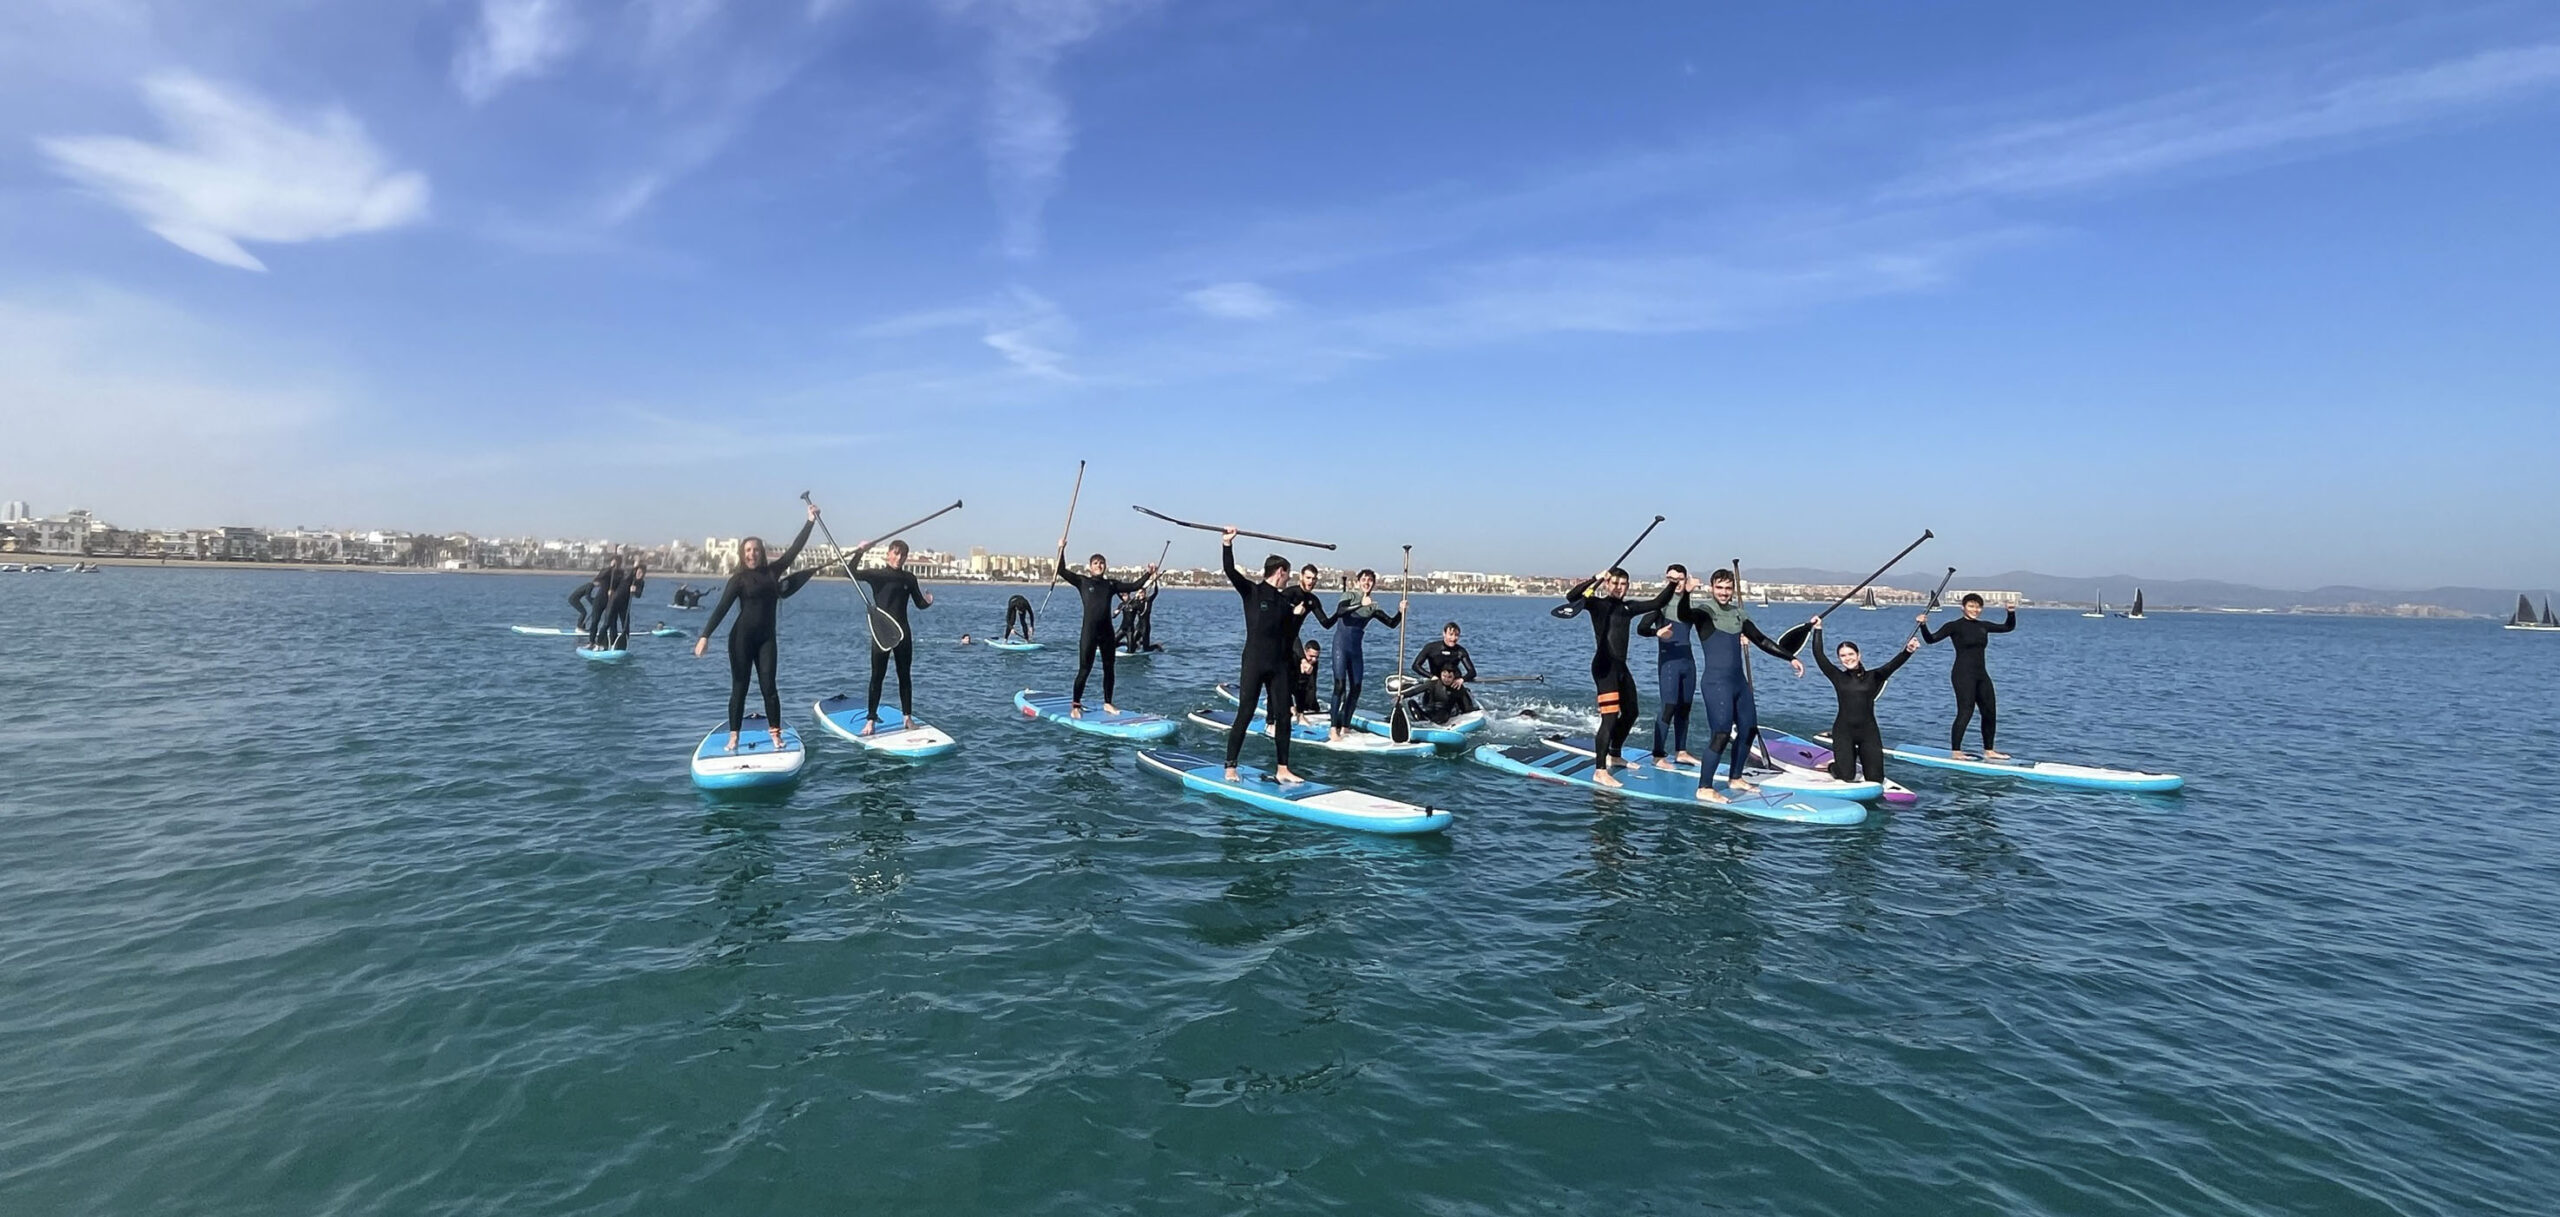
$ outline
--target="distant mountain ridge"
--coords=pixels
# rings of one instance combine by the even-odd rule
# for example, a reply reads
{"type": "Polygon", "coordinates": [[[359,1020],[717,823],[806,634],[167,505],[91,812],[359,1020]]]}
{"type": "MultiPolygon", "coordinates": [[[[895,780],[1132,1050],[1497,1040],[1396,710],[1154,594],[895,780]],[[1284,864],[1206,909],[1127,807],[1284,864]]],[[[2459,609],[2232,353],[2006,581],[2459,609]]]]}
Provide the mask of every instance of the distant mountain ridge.
{"type": "MultiPolygon", "coordinates": [[[[1955,587],[2016,590],[2037,603],[2088,604],[2093,595],[2118,608],[2128,605],[2139,588],[2149,607],[2158,609],[2195,608],[2283,609],[2302,608],[2342,609],[2350,605],[2426,605],[2478,616],[2503,618],[2511,612],[2519,591],[2530,596],[2538,606],[2550,590],[2446,586],[2402,591],[2335,584],[2307,590],[2276,589],[2212,580],[2149,579],[2126,575],[2090,576],[2056,576],[2024,571],[1976,574],[1958,570],[1955,587]]],[[[1745,570],[1748,579],[1780,583],[1855,584],[1865,573],[1821,569],[1770,567],[1745,570]]],[[[1897,570],[1882,581],[1888,586],[1928,590],[1946,568],[1897,570]]]]}

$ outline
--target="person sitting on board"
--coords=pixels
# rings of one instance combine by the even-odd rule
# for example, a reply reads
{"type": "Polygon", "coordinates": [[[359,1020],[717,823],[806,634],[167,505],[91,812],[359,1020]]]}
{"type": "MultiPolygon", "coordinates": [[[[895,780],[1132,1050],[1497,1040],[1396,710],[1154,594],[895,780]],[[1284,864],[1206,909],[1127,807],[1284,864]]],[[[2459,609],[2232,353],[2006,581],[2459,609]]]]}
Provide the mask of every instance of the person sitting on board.
{"type": "Polygon", "coordinates": [[[1026,596],[1017,593],[1011,596],[1007,603],[1004,632],[1000,640],[1010,640],[1014,638],[1018,623],[1021,639],[1026,642],[1032,641],[1035,616],[1031,602],[1026,596]]]}
{"type": "Polygon", "coordinates": [[[1721,802],[1724,796],[1713,788],[1713,772],[1728,745],[1734,749],[1728,773],[1728,787],[1747,794],[1758,789],[1742,776],[1757,737],[1756,699],[1747,670],[1746,646],[1755,646],[1786,661],[1799,679],[1805,668],[1761,631],[1739,600],[1735,577],[1729,569],[1719,569],[1709,578],[1709,597],[1701,603],[1683,591],[1674,615],[1695,628],[1699,695],[1707,713],[1711,751],[1702,765],[1699,798],[1721,802]]]}
{"type": "Polygon", "coordinates": [[[1551,614],[1559,618],[1589,614],[1594,633],[1595,649],[1590,667],[1601,722],[1594,736],[1595,758],[1593,781],[1608,788],[1624,785],[1610,771],[1611,767],[1638,768],[1623,757],[1622,750],[1640,711],[1640,699],[1626,656],[1629,627],[1636,618],[1666,606],[1677,589],[1667,586],[1648,602],[1628,603],[1629,576],[1623,568],[1613,567],[1575,585],[1551,614]]]}
{"type": "Polygon", "coordinates": [[[1416,656],[1410,668],[1416,676],[1434,679],[1443,669],[1459,673],[1460,684],[1477,679],[1477,673],[1469,653],[1460,642],[1462,628],[1454,621],[1445,624],[1439,639],[1425,645],[1416,656]]]}
{"type": "MultiPolygon", "coordinates": [[[[1118,715],[1115,699],[1116,677],[1114,655],[1118,643],[1112,623],[1113,598],[1135,590],[1144,583],[1111,579],[1105,556],[1097,552],[1088,557],[1084,574],[1069,570],[1065,560],[1066,537],[1060,537],[1056,568],[1059,578],[1077,589],[1082,603],[1082,621],[1078,647],[1078,665],[1070,702],[1070,716],[1083,717],[1083,698],[1094,663],[1098,656],[1103,672],[1103,708],[1107,714],[1118,715]]],[[[1156,568],[1151,563],[1145,573],[1151,577],[1156,568]]]]}
{"type": "Polygon", "coordinates": [[[1353,589],[1343,593],[1335,613],[1332,673],[1333,704],[1329,727],[1329,739],[1339,742],[1350,729],[1350,720],[1359,702],[1365,677],[1364,632],[1372,620],[1387,628],[1401,628],[1406,602],[1401,595],[1397,612],[1390,614],[1377,607],[1373,594],[1378,579],[1374,570],[1364,568],[1358,572],[1353,589]]]}
{"type": "Polygon", "coordinates": [[[768,559],[762,539],[753,535],[740,541],[738,567],[729,577],[693,651],[699,659],[733,603],[740,612],[727,640],[731,679],[726,721],[728,752],[736,752],[750,672],[762,689],[765,722],[777,752],[783,745],[777,677],[778,655],[776,625],[778,602],[796,593],[818,570],[790,572],[789,568],[805,545],[821,513],[813,503],[807,506],[807,519],[789,547],[776,558],[768,559]]]}
{"type": "Polygon", "coordinates": [[[1989,635],[2010,632],[2018,625],[2014,606],[2007,607],[2005,622],[1995,626],[1981,620],[1985,602],[1979,593],[1967,593],[1961,600],[1962,618],[1950,621],[1944,629],[1932,631],[1926,612],[1917,615],[1923,641],[1933,644],[1942,640],[1952,641],[1955,655],[1950,674],[1958,710],[1950,733],[1949,754],[1955,760],[1969,759],[1962,749],[1966,731],[1977,704],[1982,714],[1982,757],[1992,760],[2007,760],[2009,756],[1996,750],[1996,692],[1984,661],[1989,635]]]}
{"type": "Polygon", "coordinates": [[[1864,669],[1856,643],[1844,640],[1837,646],[1838,664],[1823,653],[1822,618],[1812,618],[1811,642],[1818,664],[1834,687],[1838,703],[1831,731],[1832,762],[1828,770],[1835,780],[1850,781],[1863,769],[1865,780],[1881,782],[1884,778],[1882,734],[1874,714],[1875,702],[1891,677],[1922,645],[1916,638],[1907,640],[1901,652],[1879,669],[1864,669]]]}
{"type": "Polygon", "coordinates": [[[1233,545],[1239,530],[1229,525],[1222,530],[1222,566],[1243,604],[1245,630],[1238,684],[1239,710],[1229,731],[1223,772],[1228,782],[1239,780],[1238,761],[1258,700],[1267,702],[1266,716],[1275,731],[1273,737],[1276,756],[1272,778],[1288,785],[1301,781],[1288,767],[1291,716],[1290,671],[1297,632],[1313,601],[1290,586],[1290,564],[1277,553],[1265,559],[1260,580],[1249,578],[1235,566],[1233,545]]]}
{"type": "MultiPolygon", "coordinates": [[[[1687,744],[1691,706],[1696,690],[1696,670],[1691,642],[1691,626],[1674,615],[1658,611],[1647,615],[1636,624],[1636,632],[1654,637],[1657,643],[1657,684],[1661,703],[1654,721],[1651,752],[1656,758],[1669,758],[1679,765],[1698,765],[1698,759],[1689,752],[1687,744]],[[1672,750],[1664,750],[1667,741],[1672,750]]],[[[1679,587],[1683,595],[1698,589],[1684,564],[1673,563],[1666,568],[1665,585],[1679,587]]]]}
{"type": "Polygon", "coordinates": [[[1461,715],[1476,711],[1478,707],[1461,680],[1458,670],[1453,666],[1440,669],[1436,677],[1411,691],[1407,699],[1410,712],[1415,716],[1436,725],[1445,726],[1461,715]]]}
{"type": "Polygon", "coordinates": [[[1324,668],[1321,644],[1313,639],[1304,642],[1299,660],[1292,674],[1290,691],[1293,717],[1312,719],[1324,717],[1326,710],[1318,695],[1318,685],[1324,668]]]}
{"type": "MultiPolygon", "coordinates": [[[[878,712],[887,669],[894,658],[902,718],[912,722],[912,683],[913,639],[907,616],[909,604],[928,610],[934,602],[912,573],[903,570],[911,549],[904,540],[892,540],[886,551],[887,567],[856,569],[853,576],[869,589],[873,604],[894,623],[894,629],[880,622],[871,622],[873,632],[865,722],[859,734],[871,736],[879,722],[878,712]],[[896,640],[884,649],[881,631],[893,632],[896,640]]],[[[855,569],[863,553],[859,549],[845,560],[848,568],[855,569]]]]}

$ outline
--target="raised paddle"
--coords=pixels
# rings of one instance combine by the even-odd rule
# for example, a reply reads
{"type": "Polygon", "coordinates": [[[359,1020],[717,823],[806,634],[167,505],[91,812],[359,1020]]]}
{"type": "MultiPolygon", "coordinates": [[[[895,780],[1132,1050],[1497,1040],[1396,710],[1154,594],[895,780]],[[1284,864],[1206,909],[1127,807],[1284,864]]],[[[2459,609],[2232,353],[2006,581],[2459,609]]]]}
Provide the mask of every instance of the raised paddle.
{"type": "MultiPolygon", "coordinates": [[[[821,513],[818,523],[830,546],[837,550],[837,559],[845,568],[847,577],[855,582],[858,594],[866,605],[868,622],[874,647],[884,652],[894,650],[906,635],[894,616],[879,608],[869,595],[867,587],[858,577],[854,565],[855,559],[872,547],[961,507],[963,502],[956,499],[953,504],[846,551],[837,542],[821,513]]],[[[810,492],[804,491],[800,497],[814,507],[810,492]]]]}
{"type": "MultiPolygon", "coordinates": [[[[1065,522],[1062,526],[1059,548],[1059,562],[1063,565],[1066,539],[1071,532],[1072,521],[1080,494],[1081,482],[1087,462],[1080,460],[1065,522]]],[[[1039,612],[1045,614],[1058,581],[1053,571],[1048,588],[1044,595],[1039,612]]]]}
{"type": "MultiPolygon", "coordinates": [[[[1403,744],[1411,741],[1411,725],[1405,698],[1394,690],[1389,689],[1392,706],[1390,720],[1390,738],[1393,743],[1403,744]]],[[[1405,618],[1409,588],[1411,544],[1403,545],[1403,570],[1400,577],[1399,644],[1398,673],[1402,675],[1405,665],[1405,618]]]]}
{"type": "MultiPolygon", "coordinates": [[[[1935,535],[1932,531],[1925,529],[1920,537],[1815,616],[1819,618],[1827,615],[1868,587],[1910,553],[1935,535]]],[[[1791,659],[1799,652],[1812,630],[1811,620],[1789,628],[1780,636],[1779,646],[1791,659]]]]}
{"type": "MultiPolygon", "coordinates": [[[[1658,513],[1647,527],[1607,569],[1615,569],[1621,567],[1625,561],[1666,517],[1658,513]]],[[[1568,619],[1579,615],[1582,610],[1579,604],[1569,600],[1566,604],[1550,609],[1551,616],[1561,619],[1568,619]]]]}
{"type": "MultiPolygon", "coordinates": [[[[1930,594],[1921,616],[1924,620],[1928,613],[1933,612],[1942,607],[1942,596],[1957,569],[1951,566],[1947,570],[1939,585],[1930,594]]],[[[1916,623],[1906,642],[1919,638],[1923,627],[1921,623],[1916,623]]]]}
{"type": "MultiPolygon", "coordinates": [[[[1339,548],[1333,544],[1254,531],[1238,529],[1236,535],[1272,541],[1283,544],[1304,546],[1331,551],[1339,548]]],[[[1140,505],[1133,505],[1133,509],[1141,513],[1177,526],[1214,533],[1222,533],[1227,530],[1221,526],[1182,520],[1140,505]]]]}

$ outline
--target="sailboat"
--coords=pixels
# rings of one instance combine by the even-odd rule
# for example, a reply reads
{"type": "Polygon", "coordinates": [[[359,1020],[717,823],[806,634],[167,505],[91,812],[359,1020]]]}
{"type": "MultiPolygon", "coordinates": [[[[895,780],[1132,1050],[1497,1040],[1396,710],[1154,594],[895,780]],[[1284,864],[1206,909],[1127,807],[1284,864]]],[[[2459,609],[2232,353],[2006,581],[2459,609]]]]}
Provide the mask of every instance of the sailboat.
{"type": "Polygon", "coordinates": [[[1764,585],[1759,601],[1759,606],[1764,608],[1771,607],[1771,602],[1769,593],[1764,585]]]}
{"type": "Polygon", "coordinates": [[[2084,612],[2081,616],[2085,618],[2097,618],[2102,619],[2107,616],[2107,605],[2102,596],[2102,592],[2093,592],[2093,599],[2096,603],[2096,607],[2091,611],[2084,612]]]}
{"type": "Polygon", "coordinates": [[[1874,590],[1870,588],[1865,591],[1863,600],[1859,607],[1864,611],[1877,611],[1879,607],[1874,590]]]}
{"type": "Polygon", "coordinates": [[[2147,619],[2144,609],[2144,597],[2141,589],[2137,587],[2137,593],[2130,610],[2124,615],[2126,619],[2133,620],[2147,619]]]}
{"type": "Polygon", "coordinates": [[[2538,619],[2528,597],[2520,593],[2515,613],[2503,628],[2512,630],[2560,632],[2560,618],[2555,620],[2547,596],[2538,619]]]}

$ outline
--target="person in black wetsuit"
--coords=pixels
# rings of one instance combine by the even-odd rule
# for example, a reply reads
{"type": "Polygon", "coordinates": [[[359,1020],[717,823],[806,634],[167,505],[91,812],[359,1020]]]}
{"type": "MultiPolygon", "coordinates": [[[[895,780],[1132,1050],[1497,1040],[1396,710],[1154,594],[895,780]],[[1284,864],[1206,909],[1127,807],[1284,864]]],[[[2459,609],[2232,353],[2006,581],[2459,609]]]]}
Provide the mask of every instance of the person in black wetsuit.
{"type": "Polygon", "coordinates": [[[1858,647],[1847,640],[1837,646],[1838,664],[1823,652],[1822,618],[1812,618],[1811,642],[1818,664],[1834,687],[1838,702],[1830,740],[1834,758],[1828,770],[1835,780],[1852,781],[1862,767],[1867,781],[1884,780],[1882,739],[1874,711],[1875,702],[1893,673],[1920,648],[1918,639],[1908,640],[1900,653],[1878,670],[1863,668],[1858,647]]]}
{"type": "Polygon", "coordinates": [[[1311,599],[1290,586],[1290,564],[1277,554],[1265,558],[1261,580],[1250,579],[1236,568],[1233,551],[1236,530],[1229,526],[1222,533],[1223,565],[1232,586],[1238,591],[1243,605],[1246,633],[1242,650],[1238,688],[1239,710],[1228,736],[1224,772],[1230,782],[1238,778],[1237,762],[1258,701],[1267,700],[1266,718],[1276,730],[1273,739],[1277,757],[1272,777],[1283,784],[1301,781],[1287,766],[1291,715],[1290,679],[1295,637],[1303,617],[1314,607],[1311,599]]]}
{"type": "MultiPolygon", "coordinates": [[[[1322,628],[1331,629],[1335,624],[1335,619],[1326,613],[1316,590],[1320,585],[1320,570],[1310,562],[1301,568],[1297,586],[1292,589],[1294,594],[1308,605],[1309,613],[1322,628]]],[[[1293,651],[1305,618],[1301,618],[1297,626],[1292,628],[1291,637],[1293,651]]]]}
{"type": "Polygon", "coordinates": [[[1713,787],[1712,774],[1727,745],[1735,749],[1728,773],[1728,788],[1747,793],[1758,788],[1742,776],[1757,736],[1756,696],[1748,673],[1745,647],[1753,646],[1787,661],[1798,678],[1804,667],[1761,631],[1737,596],[1737,585],[1731,570],[1718,569],[1709,579],[1709,597],[1702,602],[1683,591],[1673,616],[1693,626],[1699,664],[1698,685],[1708,719],[1712,749],[1702,768],[1698,799],[1716,803],[1725,797],[1713,787]]]}
{"type": "Polygon", "coordinates": [[[1478,707],[1462,683],[1456,666],[1442,667],[1435,678],[1410,691],[1407,697],[1409,707],[1415,716],[1437,725],[1445,725],[1462,715],[1476,711],[1478,707]]]}
{"type": "MultiPolygon", "coordinates": [[[[1696,690],[1696,668],[1690,637],[1691,626],[1673,613],[1659,611],[1645,615],[1635,626],[1636,632],[1657,639],[1657,686],[1661,702],[1653,727],[1651,753],[1658,759],[1667,758],[1679,764],[1697,765],[1698,759],[1688,751],[1688,726],[1696,690]]],[[[1675,563],[1666,568],[1665,585],[1679,588],[1683,598],[1696,587],[1684,565],[1675,563]]]]}
{"type": "Polygon", "coordinates": [[[1989,635],[2012,631],[2018,623],[2014,607],[2007,608],[2005,622],[1994,626],[1981,620],[1985,601],[1978,593],[1966,593],[1961,602],[1963,616],[1941,630],[1931,631],[1926,612],[1918,616],[1923,641],[1933,644],[1942,640],[1953,641],[1954,659],[1950,673],[1956,700],[1957,713],[1950,734],[1949,752],[1956,759],[1967,759],[1962,749],[1965,733],[1977,705],[1981,708],[1983,756],[1988,759],[2008,759],[2007,754],[1996,751],[1996,693],[1984,662],[1989,635]]]}
{"type": "Polygon", "coordinates": [[[1355,590],[1346,591],[1340,598],[1333,623],[1334,654],[1332,666],[1333,701],[1329,737],[1338,742],[1348,731],[1365,679],[1365,630],[1372,620],[1390,629],[1401,627],[1406,603],[1400,595],[1398,611],[1390,614],[1377,607],[1373,595],[1377,579],[1374,570],[1362,569],[1355,578],[1355,590]]]}
{"type": "Polygon", "coordinates": [[[738,569],[730,575],[695,647],[695,657],[703,657],[711,638],[734,603],[739,616],[729,635],[730,691],[727,707],[728,751],[735,752],[751,671],[761,687],[766,725],[778,750],[783,744],[777,678],[776,616],[779,600],[791,596],[818,572],[816,568],[791,574],[789,569],[805,545],[821,513],[813,503],[807,508],[807,519],[787,549],[777,558],[768,559],[761,539],[752,536],[740,541],[738,569]]]}
{"type": "Polygon", "coordinates": [[[1148,580],[1140,590],[1121,597],[1119,626],[1116,637],[1118,649],[1133,654],[1161,650],[1152,640],[1152,613],[1155,598],[1161,589],[1161,585],[1148,580]]]}
{"type": "Polygon", "coordinates": [[[1116,678],[1114,658],[1117,641],[1112,623],[1113,598],[1137,590],[1157,568],[1151,563],[1141,581],[1134,582],[1111,579],[1104,554],[1089,555],[1084,574],[1068,569],[1065,559],[1065,538],[1061,537],[1057,553],[1057,576],[1077,590],[1081,599],[1082,617],[1078,649],[1078,666],[1071,696],[1070,715],[1079,718],[1083,715],[1083,697],[1094,662],[1098,656],[1103,672],[1103,707],[1106,713],[1118,714],[1114,699],[1116,678]]]}
{"type": "Polygon", "coordinates": [[[1001,640],[1009,640],[1014,637],[1018,622],[1023,641],[1032,641],[1035,616],[1032,605],[1026,596],[1017,593],[1011,596],[1007,603],[1004,632],[1001,640]]]}
{"type": "Polygon", "coordinates": [[[1326,710],[1319,697],[1319,680],[1324,667],[1321,644],[1309,639],[1303,645],[1299,660],[1292,674],[1291,699],[1293,716],[1311,718],[1323,715],[1326,710]]]}
{"type": "Polygon", "coordinates": [[[630,622],[632,605],[645,591],[647,567],[644,559],[634,562],[624,583],[613,603],[609,625],[612,646],[617,649],[627,649],[631,631],[630,622]]]}
{"type": "Polygon", "coordinates": [[[596,588],[596,580],[592,577],[587,581],[581,582],[568,598],[569,602],[577,612],[576,630],[582,635],[590,631],[590,600],[596,588]]]}
{"type": "MultiPolygon", "coordinates": [[[[912,574],[902,569],[911,549],[904,540],[893,540],[888,547],[886,568],[856,569],[854,577],[868,587],[873,604],[895,622],[896,641],[885,649],[882,644],[888,640],[874,635],[870,652],[870,669],[865,721],[860,733],[869,736],[879,722],[878,711],[887,668],[894,659],[897,670],[899,706],[902,716],[912,722],[912,682],[913,638],[907,615],[909,605],[929,609],[934,601],[912,574]]],[[[848,568],[856,568],[863,552],[858,550],[846,560],[848,568]]]]}
{"type": "Polygon", "coordinates": [[[1564,604],[1550,612],[1560,619],[1588,613],[1595,634],[1595,650],[1591,670],[1601,722],[1594,736],[1595,754],[1594,782],[1607,786],[1622,785],[1610,772],[1611,766],[1634,768],[1622,757],[1622,749],[1640,711],[1639,696],[1626,656],[1630,624],[1638,617],[1657,611],[1668,604],[1677,589],[1667,585],[1649,601],[1631,604],[1626,600],[1629,578],[1625,569],[1613,567],[1574,586],[1567,592],[1564,604]]]}
{"type": "Polygon", "coordinates": [[[1478,678],[1470,654],[1460,642],[1461,632],[1459,624],[1453,621],[1445,624],[1439,639],[1425,645],[1416,656],[1411,666],[1412,673],[1427,678],[1435,678],[1444,670],[1458,672],[1461,684],[1478,678]]]}
{"type": "Polygon", "coordinates": [[[619,553],[609,557],[605,566],[591,580],[586,630],[589,648],[604,649],[608,636],[609,609],[615,592],[625,578],[619,553]]]}

